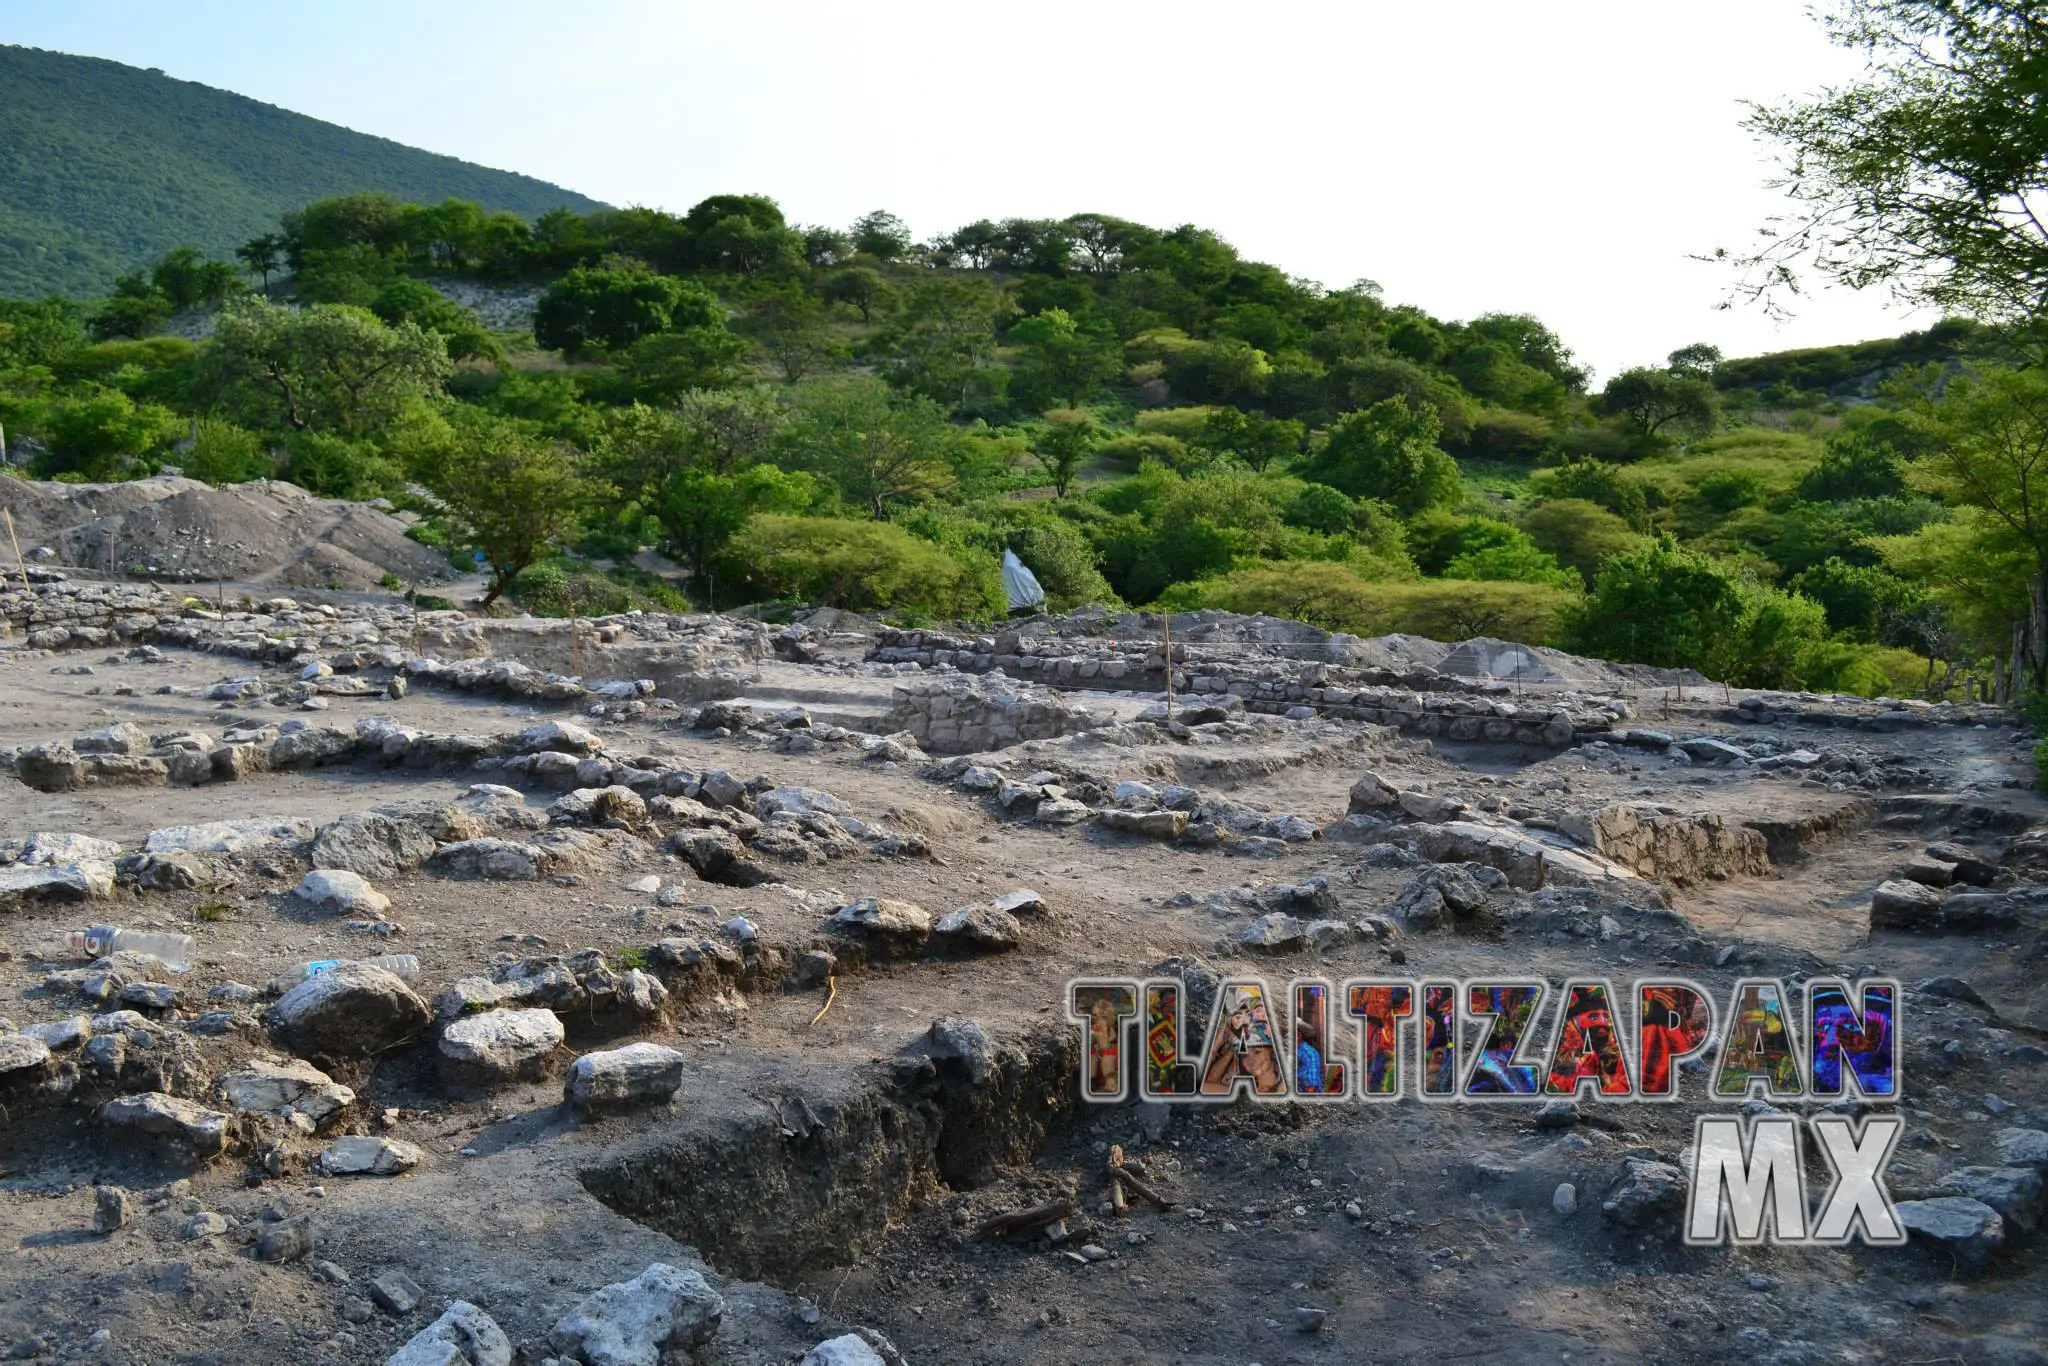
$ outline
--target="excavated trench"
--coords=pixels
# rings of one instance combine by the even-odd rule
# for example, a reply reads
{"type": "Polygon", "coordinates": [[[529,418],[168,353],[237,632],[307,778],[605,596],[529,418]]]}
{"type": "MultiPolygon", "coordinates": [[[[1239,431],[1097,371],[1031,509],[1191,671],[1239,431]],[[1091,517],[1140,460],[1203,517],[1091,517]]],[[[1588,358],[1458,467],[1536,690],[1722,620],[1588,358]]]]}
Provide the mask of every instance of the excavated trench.
{"type": "Polygon", "coordinates": [[[986,1183],[998,1169],[1030,1163],[1078,1109],[1079,1042],[1072,1031],[1047,1032],[987,1055],[966,1058],[929,1053],[875,1066],[852,1093],[827,1100],[789,1092],[728,1121],[715,1134],[651,1138],[632,1153],[579,1173],[585,1188],[612,1209],[694,1248],[720,1273],[787,1286],[806,1275],[846,1263],[870,1248],[911,1209],[946,1192],[986,1183]]]}

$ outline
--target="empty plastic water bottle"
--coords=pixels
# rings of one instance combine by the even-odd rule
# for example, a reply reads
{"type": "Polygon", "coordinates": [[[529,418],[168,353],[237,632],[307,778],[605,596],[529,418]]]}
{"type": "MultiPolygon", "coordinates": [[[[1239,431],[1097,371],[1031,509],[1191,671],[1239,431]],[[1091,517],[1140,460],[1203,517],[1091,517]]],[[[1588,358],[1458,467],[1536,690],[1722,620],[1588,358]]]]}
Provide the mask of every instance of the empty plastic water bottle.
{"type": "Polygon", "coordinates": [[[194,957],[195,942],[190,936],[168,932],[137,931],[111,926],[96,926],[67,935],[70,949],[89,958],[103,958],[118,953],[134,953],[155,957],[171,970],[179,972],[189,971],[194,957]]]}
{"type": "Polygon", "coordinates": [[[419,961],[415,955],[384,955],[358,960],[318,960],[305,964],[301,970],[302,978],[309,979],[323,974],[348,962],[355,962],[380,968],[408,983],[417,981],[420,970],[419,961]]]}

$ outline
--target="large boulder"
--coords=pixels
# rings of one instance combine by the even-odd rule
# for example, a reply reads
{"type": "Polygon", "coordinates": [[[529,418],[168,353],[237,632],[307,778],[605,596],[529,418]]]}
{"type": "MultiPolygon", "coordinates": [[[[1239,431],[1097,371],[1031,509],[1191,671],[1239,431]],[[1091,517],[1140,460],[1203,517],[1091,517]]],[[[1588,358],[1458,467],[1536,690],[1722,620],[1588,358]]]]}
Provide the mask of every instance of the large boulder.
{"type": "Polygon", "coordinates": [[[327,1074],[300,1059],[258,1059],[223,1075],[215,1084],[216,1093],[238,1114],[258,1113],[275,1116],[310,1134],[351,1105],[356,1097],[351,1089],[333,1081],[327,1074]]]}
{"type": "Polygon", "coordinates": [[[151,832],[145,844],[145,852],[155,854],[184,853],[188,854],[253,855],[284,852],[313,838],[316,826],[308,819],[293,817],[222,821],[193,826],[166,827],[151,832]]]}
{"type": "Polygon", "coordinates": [[[17,864],[0,867],[0,899],[70,901],[104,899],[112,894],[115,873],[112,865],[95,861],[50,865],[17,864]]]}
{"type": "Polygon", "coordinates": [[[1899,1221],[1912,1238],[1931,1243],[1954,1256],[1960,1264],[1979,1268],[2006,1242],[2005,1222],[1997,1211],[1977,1199],[1961,1196],[1945,1196],[1929,1199],[1899,1201],[1895,1208],[1899,1221]]]}
{"type": "Polygon", "coordinates": [[[680,1051],[660,1045],[642,1042],[615,1049],[584,1054],[570,1067],[565,1085],[565,1098],[578,1110],[598,1110],[630,1107],[639,1104],[665,1101],[681,1088],[685,1059],[680,1051]]]}
{"type": "Polygon", "coordinates": [[[2008,1225],[2025,1233],[2032,1233],[2040,1221],[2044,1206],[2044,1185],[2041,1173],[2031,1165],[2009,1166],[1967,1166],[1948,1173],[1938,1184],[1943,1191],[1979,1201],[1997,1211],[2008,1225]]]}
{"type": "Polygon", "coordinates": [[[798,1366],[887,1366],[886,1360],[864,1339],[857,1334],[850,1333],[819,1343],[807,1351],[798,1366]]]}
{"type": "Polygon", "coordinates": [[[1399,791],[1375,772],[1366,771],[1349,791],[1348,812],[1354,814],[1377,814],[1390,812],[1399,806],[1399,791]]]}
{"type": "Polygon", "coordinates": [[[503,1331],[489,1315],[466,1301],[456,1300],[434,1321],[387,1359],[386,1366],[513,1366],[513,1347],[503,1331]]]}
{"type": "Polygon", "coordinates": [[[549,1340],[556,1350],[590,1366],[660,1366],[667,1352],[689,1353],[707,1342],[718,1327],[724,1311],[723,1301],[699,1273],[656,1262],[631,1281],[606,1285],[554,1323],[549,1340]]]}
{"type": "Polygon", "coordinates": [[[381,968],[361,963],[344,963],[305,981],[290,990],[272,1006],[265,1017],[274,1036],[283,1046],[308,1057],[345,1059],[364,1058],[415,1038],[432,1018],[428,1006],[400,978],[381,968]]]}
{"type": "Polygon", "coordinates": [[[1938,892],[1917,882],[1900,879],[1882,881],[1873,894],[1868,923],[1872,929],[1924,930],[1937,926],[1941,920],[1942,898],[1938,892]]]}
{"type": "Polygon", "coordinates": [[[975,905],[955,909],[941,918],[932,929],[935,934],[956,944],[984,950],[998,951],[1016,947],[1022,941],[1022,929],[1016,917],[991,905],[975,905]]]}
{"type": "Polygon", "coordinates": [[[541,876],[544,859],[540,852],[528,844],[494,837],[479,837],[443,846],[427,861],[429,870],[444,876],[499,881],[533,881],[541,876]]]}
{"type": "Polygon", "coordinates": [[[47,793],[58,793],[76,790],[86,785],[89,771],[88,762],[67,744],[42,744],[23,750],[14,759],[14,775],[30,788],[47,793]]]}
{"type": "Polygon", "coordinates": [[[540,1079],[546,1072],[550,1058],[565,1040],[563,1021],[550,1009],[497,1009],[458,1017],[444,1028],[438,1047],[443,1075],[460,1085],[485,1086],[540,1079]]]}
{"type": "Polygon", "coordinates": [[[1179,839],[1186,832],[1189,822],[1189,813],[1177,810],[1136,811],[1113,808],[1100,811],[1097,815],[1097,822],[1105,828],[1122,833],[1163,840],[1179,839]]]}
{"type": "Polygon", "coordinates": [[[388,878],[419,869],[436,850],[436,839],[412,821],[372,811],[348,813],[321,827],[314,839],[310,856],[314,868],[346,871],[369,879],[388,878]]]}
{"type": "Polygon", "coordinates": [[[174,1140],[201,1157],[214,1157],[226,1149],[230,1116],[210,1110],[194,1102],[157,1092],[118,1096],[101,1107],[97,1115],[101,1123],[116,1131],[174,1140]]]}
{"type": "Polygon", "coordinates": [[[48,1070],[52,1050],[44,1038],[25,1033],[0,1033],[0,1078],[40,1075],[48,1070]]]}
{"type": "Polygon", "coordinates": [[[931,932],[932,922],[928,912],[911,902],[887,898],[861,898],[842,907],[831,920],[833,924],[866,934],[896,939],[921,940],[931,932]]]}
{"type": "Polygon", "coordinates": [[[390,898],[377,890],[360,874],[339,869],[315,869],[304,876],[294,890],[295,898],[323,911],[360,917],[380,917],[391,905],[390,898]]]}
{"type": "Polygon", "coordinates": [[[515,747],[521,754],[547,751],[581,755],[595,754],[603,748],[603,741],[588,729],[570,722],[550,721],[531,727],[516,736],[515,747]]]}
{"type": "Polygon", "coordinates": [[[322,1152],[316,1162],[319,1172],[332,1176],[396,1176],[415,1168],[425,1156],[423,1150],[411,1143],[375,1136],[348,1136],[336,1140],[322,1152]]]}

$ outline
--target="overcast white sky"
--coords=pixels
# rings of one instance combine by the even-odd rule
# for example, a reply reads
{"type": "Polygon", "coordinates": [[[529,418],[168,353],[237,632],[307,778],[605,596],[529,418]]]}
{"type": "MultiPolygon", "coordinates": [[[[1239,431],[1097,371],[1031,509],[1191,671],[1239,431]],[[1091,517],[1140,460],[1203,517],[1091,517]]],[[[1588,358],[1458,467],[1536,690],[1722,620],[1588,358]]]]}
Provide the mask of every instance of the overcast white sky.
{"type": "Polygon", "coordinates": [[[796,221],[843,224],[872,207],[894,210],[923,238],[976,218],[1106,212],[1164,227],[1189,221],[1217,230],[1249,256],[1334,286],[1371,277],[1393,300],[1459,319],[1488,311],[1533,311],[1603,375],[1701,339],[1734,354],[1879,337],[1930,322],[1873,294],[1817,293],[1782,326],[1749,307],[1717,312],[1732,276],[1690,255],[1743,244],[1781,201],[1763,185],[1769,164],[1739,123],[1742,99],[1769,101],[1854,76],[1856,58],[1831,47],[1796,0],[1466,0],[1462,3],[1069,3],[539,3],[535,0],[363,0],[341,5],[0,0],[0,39],[150,66],[374,134],[560,183],[609,202],[682,210],[711,192],[766,192],[796,221]]]}

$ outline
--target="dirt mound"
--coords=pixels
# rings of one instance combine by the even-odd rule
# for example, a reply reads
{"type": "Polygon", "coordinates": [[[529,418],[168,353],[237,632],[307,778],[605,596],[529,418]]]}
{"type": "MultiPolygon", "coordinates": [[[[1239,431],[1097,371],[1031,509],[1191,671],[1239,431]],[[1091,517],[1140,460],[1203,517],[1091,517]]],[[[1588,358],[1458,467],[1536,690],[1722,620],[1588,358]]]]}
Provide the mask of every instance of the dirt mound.
{"type": "Polygon", "coordinates": [[[47,546],[57,563],[112,573],[141,571],[169,580],[267,582],[290,587],[374,588],[388,573],[412,582],[451,577],[450,567],[441,553],[407,538],[405,521],[370,505],[318,497],[286,482],[261,481],[218,488],[173,475],[155,478],[111,484],[69,484],[0,479],[0,503],[11,510],[24,551],[47,546]]]}

